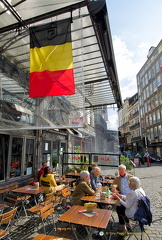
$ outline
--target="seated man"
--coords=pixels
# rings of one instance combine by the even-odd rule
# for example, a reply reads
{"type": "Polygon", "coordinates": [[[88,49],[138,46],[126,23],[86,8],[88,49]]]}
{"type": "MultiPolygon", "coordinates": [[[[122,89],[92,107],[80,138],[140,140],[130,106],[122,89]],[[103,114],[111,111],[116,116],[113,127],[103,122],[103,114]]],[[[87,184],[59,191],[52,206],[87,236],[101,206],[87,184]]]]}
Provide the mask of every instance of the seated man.
{"type": "Polygon", "coordinates": [[[45,162],[42,163],[42,167],[38,172],[38,182],[42,174],[44,174],[44,168],[47,167],[47,163],[45,162]]]}
{"type": "Polygon", "coordinates": [[[132,175],[131,174],[127,174],[126,166],[122,164],[121,165],[120,164],[118,168],[119,172],[119,176],[117,176],[114,180],[113,184],[111,186],[111,191],[114,192],[115,190],[113,186],[113,185],[117,185],[117,190],[123,195],[127,195],[131,190],[131,189],[128,182],[129,182],[130,177],[132,177],[132,175]]]}
{"type": "Polygon", "coordinates": [[[127,196],[119,194],[120,193],[113,193],[113,197],[118,200],[120,201],[121,205],[116,207],[117,215],[118,213],[119,222],[122,226],[122,228],[123,232],[127,232],[127,228],[128,230],[132,227],[131,226],[129,223],[129,218],[134,219],[134,215],[138,207],[138,201],[140,198],[141,197],[145,196],[145,192],[144,191],[140,186],[140,181],[138,177],[132,177],[129,179],[129,183],[131,190],[127,196]],[[125,224],[126,222],[126,226],[125,224]]]}
{"type": "Polygon", "coordinates": [[[90,176],[88,171],[81,171],[80,176],[81,177],[77,180],[75,189],[73,194],[72,197],[71,201],[71,205],[81,205],[81,207],[84,203],[81,200],[82,197],[86,195],[88,195],[92,196],[96,193],[95,192],[91,187],[90,182],[90,176]]]}
{"type": "Polygon", "coordinates": [[[90,174],[91,185],[93,190],[96,191],[97,189],[97,183],[99,182],[98,178],[100,175],[101,171],[99,167],[93,167],[90,174]]]}

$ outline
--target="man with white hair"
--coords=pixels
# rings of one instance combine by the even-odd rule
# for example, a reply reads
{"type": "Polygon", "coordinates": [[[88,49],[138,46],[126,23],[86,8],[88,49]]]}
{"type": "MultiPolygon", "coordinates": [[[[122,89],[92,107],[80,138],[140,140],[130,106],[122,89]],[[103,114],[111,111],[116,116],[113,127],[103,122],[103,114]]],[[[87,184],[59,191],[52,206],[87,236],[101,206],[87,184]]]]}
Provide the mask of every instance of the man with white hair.
{"type": "Polygon", "coordinates": [[[131,174],[127,174],[126,166],[122,164],[118,166],[119,176],[118,176],[115,178],[113,183],[111,187],[112,187],[111,191],[113,192],[116,190],[113,187],[113,185],[117,185],[117,190],[123,195],[127,195],[131,190],[131,189],[128,182],[129,182],[130,177],[132,177],[132,175],[131,174]]]}
{"type": "Polygon", "coordinates": [[[72,196],[71,203],[71,205],[83,205],[83,202],[81,200],[82,197],[86,195],[88,195],[92,196],[96,193],[95,192],[91,187],[90,182],[90,175],[88,171],[81,171],[80,174],[80,178],[78,179],[76,183],[76,187],[72,196]]]}
{"type": "Polygon", "coordinates": [[[100,175],[101,171],[99,167],[93,167],[90,173],[90,177],[92,189],[93,189],[95,192],[97,188],[98,178],[100,175]]]}
{"type": "Polygon", "coordinates": [[[138,207],[138,201],[141,197],[145,196],[145,192],[144,191],[140,186],[140,181],[138,177],[132,177],[129,179],[129,183],[131,190],[129,194],[127,196],[116,193],[113,193],[113,197],[118,200],[120,201],[121,205],[116,207],[117,215],[118,213],[119,222],[122,226],[122,228],[123,232],[127,232],[127,230],[131,229],[131,225],[129,223],[129,219],[134,219],[134,215],[138,207]]]}

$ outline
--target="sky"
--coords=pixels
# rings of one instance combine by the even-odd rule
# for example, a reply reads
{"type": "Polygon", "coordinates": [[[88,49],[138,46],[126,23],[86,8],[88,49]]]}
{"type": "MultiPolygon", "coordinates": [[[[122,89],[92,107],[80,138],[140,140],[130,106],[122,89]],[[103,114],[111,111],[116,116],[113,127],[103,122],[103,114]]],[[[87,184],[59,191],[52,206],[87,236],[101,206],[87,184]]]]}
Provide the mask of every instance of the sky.
{"type": "Polygon", "coordinates": [[[147,60],[147,55],[150,48],[152,46],[156,47],[162,38],[162,31],[161,27],[162,23],[162,0],[106,0],[110,26],[116,63],[120,87],[121,91],[122,99],[123,100],[134,95],[137,91],[136,75],[147,60]]]}
{"type": "MultiPolygon", "coordinates": [[[[123,100],[134,95],[137,91],[137,87],[136,76],[139,71],[147,60],[147,56],[150,48],[152,46],[156,47],[162,38],[162,31],[161,27],[162,23],[162,0],[106,0],[110,26],[114,50],[117,69],[118,76],[122,99],[123,100]]],[[[117,114],[115,110],[111,110],[108,114],[108,129],[116,130],[118,126],[118,119],[117,114]]]]}

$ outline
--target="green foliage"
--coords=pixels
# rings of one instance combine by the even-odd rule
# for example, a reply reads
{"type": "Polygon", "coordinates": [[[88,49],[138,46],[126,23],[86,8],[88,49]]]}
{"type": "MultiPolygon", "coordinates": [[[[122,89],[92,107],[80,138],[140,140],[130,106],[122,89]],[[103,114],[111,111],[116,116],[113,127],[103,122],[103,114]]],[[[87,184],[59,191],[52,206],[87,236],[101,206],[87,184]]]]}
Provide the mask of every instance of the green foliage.
{"type": "Polygon", "coordinates": [[[123,155],[121,155],[120,160],[121,160],[121,164],[124,164],[126,166],[127,170],[132,170],[133,168],[133,166],[128,157],[126,157],[123,155]]]}
{"type": "Polygon", "coordinates": [[[73,172],[76,170],[78,173],[82,170],[77,166],[72,166],[74,167],[68,167],[66,173],[73,172]]]}
{"type": "Polygon", "coordinates": [[[54,169],[57,165],[58,161],[58,159],[56,157],[52,156],[52,165],[54,169]]]}

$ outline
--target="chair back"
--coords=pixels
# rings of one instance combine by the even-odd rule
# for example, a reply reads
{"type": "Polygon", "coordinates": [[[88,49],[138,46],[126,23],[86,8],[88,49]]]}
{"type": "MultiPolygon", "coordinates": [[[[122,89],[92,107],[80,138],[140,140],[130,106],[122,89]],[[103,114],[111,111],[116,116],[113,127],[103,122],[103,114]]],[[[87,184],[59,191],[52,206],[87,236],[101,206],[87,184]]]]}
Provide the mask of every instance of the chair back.
{"type": "Polygon", "coordinates": [[[0,220],[1,218],[0,222],[0,225],[8,223],[14,218],[17,210],[17,207],[15,208],[10,211],[0,215],[0,220]]]}
{"type": "Polygon", "coordinates": [[[27,179],[27,184],[29,185],[34,182],[34,177],[27,179]]]}
{"type": "Polygon", "coordinates": [[[41,185],[46,187],[50,187],[50,182],[45,181],[41,180],[41,185]]]}
{"type": "Polygon", "coordinates": [[[7,205],[12,206],[14,207],[18,202],[18,196],[13,194],[7,193],[5,199],[4,197],[4,201],[7,205]]]}
{"type": "Polygon", "coordinates": [[[71,192],[69,187],[66,187],[66,188],[62,190],[62,197],[66,198],[67,197],[71,195],[71,192]]]}
{"type": "Polygon", "coordinates": [[[140,198],[139,202],[139,206],[137,210],[134,215],[134,218],[139,221],[140,227],[141,227],[141,231],[143,231],[144,227],[144,225],[150,225],[152,222],[152,213],[150,207],[150,199],[146,196],[144,196],[140,198]]]}
{"type": "Polygon", "coordinates": [[[9,185],[9,191],[10,191],[19,187],[18,184],[13,184],[9,185]]]}
{"type": "Polygon", "coordinates": [[[41,216],[42,220],[44,219],[54,212],[53,203],[51,203],[41,208],[40,211],[41,216]]]}

